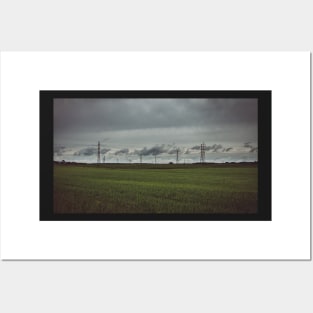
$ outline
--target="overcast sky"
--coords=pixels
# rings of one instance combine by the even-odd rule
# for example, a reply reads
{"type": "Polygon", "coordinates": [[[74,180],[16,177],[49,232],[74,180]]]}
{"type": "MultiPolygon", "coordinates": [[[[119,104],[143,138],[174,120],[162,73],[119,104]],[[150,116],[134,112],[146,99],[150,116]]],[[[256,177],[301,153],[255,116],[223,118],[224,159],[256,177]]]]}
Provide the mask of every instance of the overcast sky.
{"type": "Polygon", "coordinates": [[[141,154],[143,162],[154,162],[156,157],[158,163],[176,162],[176,151],[179,150],[179,163],[200,162],[200,143],[206,143],[206,162],[257,161],[257,99],[54,99],[54,160],[61,160],[93,163],[97,161],[97,144],[100,140],[101,148],[101,159],[107,162],[139,162],[141,154]]]}

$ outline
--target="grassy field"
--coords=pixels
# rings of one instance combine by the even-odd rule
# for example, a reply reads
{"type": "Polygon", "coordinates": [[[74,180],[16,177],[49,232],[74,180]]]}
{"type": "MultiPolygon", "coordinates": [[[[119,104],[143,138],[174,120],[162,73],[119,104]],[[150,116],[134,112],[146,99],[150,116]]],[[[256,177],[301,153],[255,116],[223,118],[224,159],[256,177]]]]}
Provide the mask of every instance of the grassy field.
{"type": "Polygon", "coordinates": [[[120,164],[84,165],[68,165],[54,164],[54,213],[177,213],[256,213],[257,207],[257,165],[234,165],[230,164],[216,165],[151,165],[120,164]]]}

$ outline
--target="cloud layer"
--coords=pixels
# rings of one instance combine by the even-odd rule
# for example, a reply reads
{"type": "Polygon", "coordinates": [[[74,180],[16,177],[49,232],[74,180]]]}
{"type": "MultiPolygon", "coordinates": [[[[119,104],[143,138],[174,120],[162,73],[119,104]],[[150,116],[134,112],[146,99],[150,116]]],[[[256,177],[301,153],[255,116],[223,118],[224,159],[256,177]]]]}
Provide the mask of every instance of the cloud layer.
{"type": "Polygon", "coordinates": [[[57,132],[62,131],[77,130],[75,131],[86,130],[91,131],[133,129],[160,128],[191,126],[202,126],[211,123],[216,125],[241,123],[246,124],[257,122],[257,99],[54,99],[54,125],[57,132]]]}
{"type": "Polygon", "coordinates": [[[140,157],[151,158],[156,156],[169,159],[176,157],[178,150],[179,156],[196,160],[200,151],[200,143],[206,142],[206,154],[219,156],[246,154],[249,158],[253,155],[257,157],[257,99],[54,99],[54,158],[64,157],[85,160],[94,159],[97,154],[97,142],[101,141],[101,155],[105,156],[106,160],[119,158],[127,160],[131,158],[136,160],[140,157]]]}

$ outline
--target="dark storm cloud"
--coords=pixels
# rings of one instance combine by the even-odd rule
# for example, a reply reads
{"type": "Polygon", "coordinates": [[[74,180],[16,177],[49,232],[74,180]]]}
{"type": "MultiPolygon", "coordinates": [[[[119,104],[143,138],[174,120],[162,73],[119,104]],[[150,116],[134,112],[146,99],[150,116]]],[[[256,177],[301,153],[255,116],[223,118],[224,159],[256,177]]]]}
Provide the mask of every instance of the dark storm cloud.
{"type": "Polygon", "coordinates": [[[89,156],[97,154],[97,148],[88,147],[88,148],[81,149],[73,154],[76,156],[82,155],[86,156],[89,156]]]}
{"type": "Polygon", "coordinates": [[[124,149],[119,150],[115,152],[115,156],[116,155],[128,154],[129,153],[129,149],[128,148],[124,148],[124,149]]]}
{"type": "Polygon", "coordinates": [[[250,150],[249,152],[257,152],[258,150],[258,148],[253,146],[250,142],[246,142],[245,144],[244,142],[244,147],[247,148],[251,149],[250,150]]]}
{"type": "Polygon", "coordinates": [[[139,129],[175,127],[204,126],[210,124],[220,125],[233,124],[253,124],[257,123],[257,99],[54,99],[54,127],[56,132],[73,131],[86,131],[91,132],[95,131],[139,129]]]}
{"type": "Polygon", "coordinates": [[[178,153],[181,153],[183,151],[179,148],[177,148],[173,149],[168,150],[168,152],[167,153],[171,155],[172,154],[176,154],[178,150],[178,153]]]}
{"type": "Polygon", "coordinates": [[[164,153],[165,153],[169,150],[168,149],[164,144],[162,145],[156,145],[150,148],[145,147],[141,150],[137,150],[137,152],[138,154],[143,156],[154,155],[158,155],[164,153]]]}
{"type": "Polygon", "coordinates": [[[160,145],[156,145],[149,148],[145,147],[143,149],[135,150],[134,154],[145,156],[151,155],[170,154],[176,154],[178,149],[179,152],[182,152],[182,149],[174,145],[170,145],[162,144],[160,145]]]}
{"type": "MultiPolygon", "coordinates": [[[[216,152],[219,150],[223,149],[223,146],[220,144],[214,144],[211,146],[205,146],[205,150],[207,151],[216,152]]],[[[194,146],[190,149],[196,150],[200,150],[201,146],[200,148],[200,145],[195,145],[197,146],[194,146]]]]}
{"type": "MultiPolygon", "coordinates": [[[[94,147],[85,147],[87,148],[83,148],[73,153],[73,155],[77,156],[84,155],[82,156],[87,156],[96,155],[98,152],[98,148],[94,147]]],[[[102,154],[104,154],[110,151],[112,149],[106,148],[102,148],[100,152],[102,154]]]]}
{"type": "Polygon", "coordinates": [[[221,144],[215,144],[211,146],[207,146],[206,145],[205,150],[214,152],[218,152],[217,151],[222,149],[223,148],[221,144]]]}
{"type": "Polygon", "coordinates": [[[190,149],[195,150],[200,150],[200,145],[195,145],[197,146],[194,146],[190,149]]]}
{"type": "Polygon", "coordinates": [[[101,154],[104,154],[112,150],[108,148],[104,148],[102,149],[101,150],[101,154]]]}
{"type": "MultiPolygon", "coordinates": [[[[258,151],[258,147],[253,146],[250,142],[246,142],[240,147],[231,147],[233,146],[227,147],[222,146],[224,145],[218,144],[214,144],[210,146],[205,146],[205,151],[212,152],[219,152],[230,153],[238,151],[238,149],[243,152],[242,149],[242,148],[246,148],[245,151],[250,153],[256,152],[258,151]]],[[[195,150],[197,151],[201,149],[200,145],[197,145],[190,148],[191,150],[195,150]]],[[[190,153],[189,152],[185,152],[188,153],[190,153]]]]}
{"type": "Polygon", "coordinates": [[[181,147],[180,147],[174,143],[173,144],[169,144],[166,146],[167,150],[166,153],[170,155],[177,154],[177,150],[180,155],[185,150],[181,147]]]}
{"type": "MultiPolygon", "coordinates": [[[[146,156],[150,155],[154,155],[165,154],[172,155],[177,153],[182,154],[188,154],[195,153],[195,151],[200,151],[200,144],[189,148],[185,148],[179,147],[175,145],[169,145],[163,144],[161,145],[156,145],[150,148],[144,147],[143,149],[135,150],[132,154],[146,156]]],[[[210,145],[205,146],[205,151],[215,153],[221,152],[225,153],[229,153],[238,151],[244,152],[242,149],[246,147],[245,152],[255,152],[258,151],[258,147],[254,147],[251,143],[244,143],[243,146],[232,147],[232,146],[225,147],[221,144],[216,144],[210,145]]],[[[120,151],[124,151],[124,149],[120,151]]]]}

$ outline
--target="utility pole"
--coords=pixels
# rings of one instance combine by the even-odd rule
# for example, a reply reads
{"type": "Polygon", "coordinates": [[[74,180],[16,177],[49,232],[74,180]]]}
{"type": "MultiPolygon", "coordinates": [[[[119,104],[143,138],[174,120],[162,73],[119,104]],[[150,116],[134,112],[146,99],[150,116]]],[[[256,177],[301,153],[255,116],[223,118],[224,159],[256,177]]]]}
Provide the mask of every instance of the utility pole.
{"type": "Polygon", "coordinates": [[[205,145],[203,142],[200,146],[200,163],[205,163],[205,145]]]}
{"type": "Polygon", "coordinates": [[[98,141],[98,148],[97,159],[97,163],[101,163],[100,156],[100,141],[98,141]]]}

